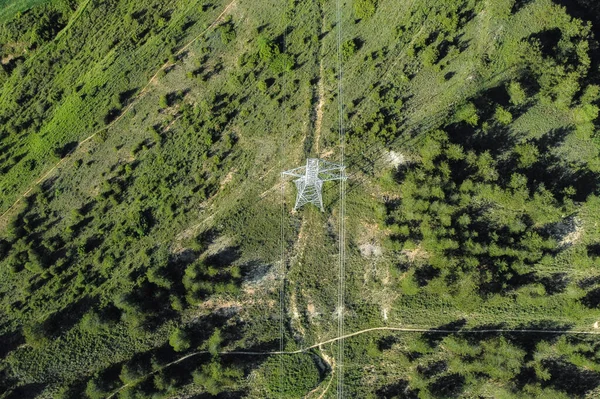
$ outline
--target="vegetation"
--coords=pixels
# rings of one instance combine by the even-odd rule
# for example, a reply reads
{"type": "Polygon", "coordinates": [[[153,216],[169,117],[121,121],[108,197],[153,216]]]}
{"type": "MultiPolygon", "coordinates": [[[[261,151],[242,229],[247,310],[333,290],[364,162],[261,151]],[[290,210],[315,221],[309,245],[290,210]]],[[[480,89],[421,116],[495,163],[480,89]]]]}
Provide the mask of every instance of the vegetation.
{"type": "MultiPolygon", "coordinates": [[[[330,182],[324,185],[325,212],[309,207],[288,214],[294,200],[294,185],[280,186],[279,171],[301,165],[308,156],[339,160],[337,22],[334,1],[126,1],[0,1],[0,343],[0,398],[138,398],[195,397],[334,397],[336,388],[337,341],[315,346],[337,336],[339,186],[330,182]]],[[[600,376],[599,335],[572,335],[570,331],[598,331],[600,296],[600,141],[597,130],[600,95],[598,68],[598,7],[590,1],[412,1],[354,0],[343,7],[341,54],[347,168],[345,332],[350,333],[381,326],[420,328],[429,332],[368,331],[345,339],[345,397],[528,397],[581,398],[598,396],[600,376]],[[550,330],[535,335],[512,330],[550,330]]]]}

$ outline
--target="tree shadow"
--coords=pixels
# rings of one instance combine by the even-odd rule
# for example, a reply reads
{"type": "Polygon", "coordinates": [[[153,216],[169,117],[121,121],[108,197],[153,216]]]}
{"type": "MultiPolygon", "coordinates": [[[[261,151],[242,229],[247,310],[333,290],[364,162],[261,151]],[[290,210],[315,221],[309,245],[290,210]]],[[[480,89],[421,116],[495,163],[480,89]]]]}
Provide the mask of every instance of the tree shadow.
{"type": "Polygon", "coordinates": [[[463,375],[456,373],[445,375],[437,379],[429,385],[429,389],[432,394],[438,397],[455,397],[459,395],[464,389],[466,381],[465,377],[463,375]]]}
{"type": "Polygon", "coordinates": [[[542,360],[542,364],[549,372],[552,378],[542,383],[542,386],[550,386],[555,389],[565,392],[572,397],[581,397],[587,393],[600,385],[600,373],[585,369],[580,368],[573,364],[567,362],[562,359],[551,358],[542,360]]]}
{"type": "Polygon", "coordinates": [[[586,246],[586,249],[588,257],[592,258],[596,258],[600,257],[600,243],[593,243],[595,244],[590,244],[586,246]]]}
{"type": "Polygon", "coordinates": [[[452,334],[461,330],[467,323],[466,319],[460,319],[430,330],[422,335],[422,336],[428,343],[430,347],[435,347],[446,337],[452,334]]]}
{"type": "Polygon", "coordinates": [[[406,399],[419,399],[419,389],[414,390],[410,387],[409,380],[401,379],[396,382],[379,388],[376,392],[378,398],[387,399],[397,398],[406,399]]]}
{"type": "Polygon", "coordinates": [[[447,361],[443,360],[438,360],[440,361],[435,361],[428,363],[425,365],[417,365],[417,371],[421,374],[427,378],[431,378],[448,370],[448,366],[447,361]]]}
{"type": "Polygon", "coordinates": [[[2,344],[0,347],[0,358],[6,358],[7,354],[14,350],[19,346],[25,342],[24,335],[19,331],[15,331],[9,332],[0,335],[0,341],[2,344]]]}
{"type": "Polygon", "coordinates": [[[544,286],[544,287],[547,294],[552,295],[564,292],[569,284],[570,280],[567,273],[564,273],[555,273],[549,276],[542,277],[537,280],[544,286]]]}
{"type": "Polygon", "coordinates": [[[546,332],[533,333],[513,332],[503,332],[501,335],[510,341],[510,342],[526,352],[525,361],[529,361],[533,359],[537,346],[540,342],[545,341],[550,343],[554,343],[570,329],[571,325],[562,324],[549,320],[543,320],[519,325],[513,328],[515,330],[533,330],[548,331],[546,332]]]}
{"type": "Polygon", "coordinates": [[[36,397],[43,391],[47,384],[41,383],[31,383],[24,385],[20,386],[7,393],[3,398],[8,399],[15,399],[32,398],[36,397]]]}
{"type": "Polygon", "coordinates": [[[511,14],[515,14],[521,10],[523,8],[534,1],[535,0],[516,0],[511,10],[511,14]]]}
{"type": "Polygon", "coordinates": [[[72,141],[60,147],[58,147],[53,150],[54,154],[55,155],[60,158],[64,158],[65,157],[74,151],[78,146],[78,142],[74,141],[72,141]]]}
{"type": "Polygon", "coordinates": [[[44,323],[44,328],[51,338],[55,338],[68,331],[76,324],[80,321],[84,314],[90,310],[94,304],[94,300],[89,297],[84,297],[79,300],[66,306],[65,308],[50,315],[44,323]]]}
{"type": "Polygon", "coordinates": [[[427,285],[430,281],[439,276],[441,273],[440,269],[434,267],[428,264],[417,268],[414,273],[415,279],[419,287],[423,287],[427,285]]]}
{"type": "Polygon", "coordinates": [[[537,32],[530,35],[528,39],[530,43],[540,43],[540,48],[544,57],[552,57],[556,56],[557,46],[562,37],[562,31],[558,28],[554,28],[537,32]]]}
{"type": "Polygon", "coordinates": [[[597,288],[590,291],[581,299],[581,303],[588,307],[589,308],[600,308],[600,288],[597,288]]]}

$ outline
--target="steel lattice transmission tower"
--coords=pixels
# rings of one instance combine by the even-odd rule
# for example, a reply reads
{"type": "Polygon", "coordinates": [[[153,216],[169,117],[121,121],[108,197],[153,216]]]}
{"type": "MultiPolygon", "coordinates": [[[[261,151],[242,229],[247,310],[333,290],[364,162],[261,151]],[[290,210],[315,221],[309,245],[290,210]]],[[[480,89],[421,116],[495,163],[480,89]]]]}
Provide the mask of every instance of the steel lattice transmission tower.
{"type": "Polygon", "coordinates": [[[346,180],[345,170],[345,166],[340,165],[316,158],[308,158],[305,166],[282,172],[282,176],[291,176],[299,178],[294,181],[297,188],[297,196],[294,211],[306,204],[311,203],[319,207],[323,212],[322,189],[323,183],[327,181],[342,180],[346,180]]]}

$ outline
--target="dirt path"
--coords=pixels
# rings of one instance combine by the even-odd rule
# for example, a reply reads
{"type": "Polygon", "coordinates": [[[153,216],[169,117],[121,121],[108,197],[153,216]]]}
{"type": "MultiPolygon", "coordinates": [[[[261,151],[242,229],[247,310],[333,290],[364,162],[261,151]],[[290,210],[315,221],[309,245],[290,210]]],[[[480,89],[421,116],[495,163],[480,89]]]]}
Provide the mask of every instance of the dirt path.
{"type": "MultiPolygon", "coordinates": [[[[161,71],[173,65],[168,61],[159,68],[142,89],[116,119],[106,126],[97,130],[77,144],[73,150],[54,165],[29,187],[5,212],[0,215],[0,221],[13,210],[22,200],[28,196],[35,187],[44,181],[80,148],[84,144],[92,139],[100,133],[109,129],[115,125],[119,121],[149,92],[150,87],[156,80],[161,71]]],[[[182,54],[194,43],[205,35],[209,31],[215,28],[217,25],[230,10],[237,0],[232,0],[210,25],[204,30],[184,45],[175,55],[178,56],[182,54]]]]}
{"type": "MultiPolygon", "coordinates": [[[[330,367],[331,373],[329,380],[323,391],[318,397],[317,399],[321,399],[325,396],[329,389],[331,385],[334,378],[335,374],[336,365],[334,356],[329,357],[325,352],[321,345],[318,350],[321,352],[321,357],[328,365],[330,367]]],[[[307,394],[304,399],[308,399],[311,395],[317,392],[322,386],[319,385],[307,394]]]]}
{"type": "Polygon", "coordinates": [[[324,82],[324,71],[323,62],[321,58],[320,67],[320,72],[318,87],[318,94],[319,100],[316,109],[315,134],[314,145],[315,143],[315,152],[318,157],[320,153],[319,145],[321,134],[323,115],[323,109],[325,101],[324,82]]]}
{"type": "MultiPolygon", "coordinates": [[[[348,338],[375,331],[413,332],[420,333],[457,334],[466,334],[507,333],[540,334],[556,334],[579,335],[596,335],[600,336],[600,331],[562,330],[522,329],[493,329],[471,330],[450,330],[430,328],[390,327],[373,327],[329,339],[304,348],[293,351],[252,352],[248,351],[229,351],[219,352],[220,355],[251,355],[255,356],[259,355],[266,356],[272,355],[295,354],[304,353],[316,348],[320,348],[324,345],[348,338]]],[[[195,356],[210,353],[207,351],[197,351],[184,356],[165,365],[147,374],[136,381],[124,385],[107,397],[109,399],[113,397],[119,392],[129,386],[136,384],[157,373],[173,365],[195,356]]],[[[331,359],[330,365],[335,365],[335,360],[331,359]]],[[[331,384],[331,381],[327,387],[331,384]]]]}

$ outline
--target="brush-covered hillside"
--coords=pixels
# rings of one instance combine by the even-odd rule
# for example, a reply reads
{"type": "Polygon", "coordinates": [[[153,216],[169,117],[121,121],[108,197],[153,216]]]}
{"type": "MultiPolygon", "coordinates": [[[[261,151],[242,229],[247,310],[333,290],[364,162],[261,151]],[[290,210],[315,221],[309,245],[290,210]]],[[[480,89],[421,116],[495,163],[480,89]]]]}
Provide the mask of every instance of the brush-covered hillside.
{"type": "Polygon", "coordinates": [[[0,0],[0,398],[473,398],[600,398],[600,135],[597,127],[600,101],[600,8],[593,0],[0,0]],[[297,187],[279,173],[305,164],[307,157],[342,163],[349,179],[323,184],[324,211],[310,204],[293,212],[297,187]]]}

